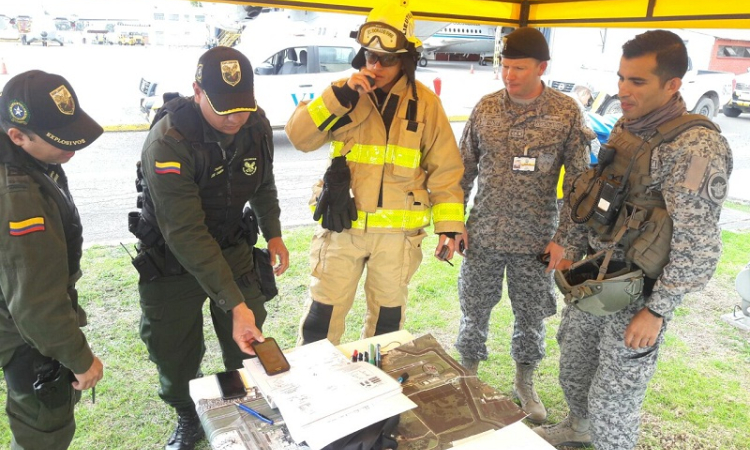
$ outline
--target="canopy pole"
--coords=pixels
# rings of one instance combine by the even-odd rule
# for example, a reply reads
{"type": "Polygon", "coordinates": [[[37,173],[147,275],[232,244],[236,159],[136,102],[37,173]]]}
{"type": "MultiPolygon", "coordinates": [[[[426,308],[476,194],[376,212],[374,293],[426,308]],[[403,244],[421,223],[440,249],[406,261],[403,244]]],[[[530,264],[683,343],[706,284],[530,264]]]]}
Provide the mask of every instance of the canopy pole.
{"type": "Polygon", "coordinates": [[[519,27],[527,27],[529,22],[530,4],[530,0],[522,0],[519,15],[519,27]]]}

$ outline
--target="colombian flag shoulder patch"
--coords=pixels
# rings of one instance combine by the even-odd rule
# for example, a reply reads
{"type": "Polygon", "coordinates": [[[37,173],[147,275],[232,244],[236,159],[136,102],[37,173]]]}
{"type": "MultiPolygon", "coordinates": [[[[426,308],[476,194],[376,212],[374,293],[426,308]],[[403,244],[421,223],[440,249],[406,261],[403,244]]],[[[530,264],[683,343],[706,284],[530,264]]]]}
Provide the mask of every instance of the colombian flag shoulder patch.
{"type": "Polygon", "coordinates": [[[15,236],[22,236],[31,233],[41,231],[45,231],[45,222],[44,217],[36,217],[17,222],[10,221],[9,223],[10,235],[15,236]]]}
{"type": "Polygon", "coordinates": [[[181,171],[181,162],[171,161],[162,162],[156,161],[155,164],[155,174],[167,174],[172,173],[180,175],[181,171]]]}

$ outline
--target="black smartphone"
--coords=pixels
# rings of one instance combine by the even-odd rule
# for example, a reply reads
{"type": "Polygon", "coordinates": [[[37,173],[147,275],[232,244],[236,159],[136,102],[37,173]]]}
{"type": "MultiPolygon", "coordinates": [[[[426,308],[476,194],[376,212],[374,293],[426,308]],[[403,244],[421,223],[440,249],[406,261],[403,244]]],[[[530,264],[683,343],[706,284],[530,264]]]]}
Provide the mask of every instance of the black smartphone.
{"type": "Polygon", "coordinates": [[[235,371],[221,372],[216,374],[217,380],[221,393],[223,399],[226,400],[244,397],[247,393],[244,383],[240,374],[236,369],[235,371]]]}
{"type": "Polygon", "coordinates": [[[289,370],[290,368],[289,364],[274,338],[266,337],[264,342],[254,341],[251,345],[257,356],[267,375],[272,376],[289,370]]]}

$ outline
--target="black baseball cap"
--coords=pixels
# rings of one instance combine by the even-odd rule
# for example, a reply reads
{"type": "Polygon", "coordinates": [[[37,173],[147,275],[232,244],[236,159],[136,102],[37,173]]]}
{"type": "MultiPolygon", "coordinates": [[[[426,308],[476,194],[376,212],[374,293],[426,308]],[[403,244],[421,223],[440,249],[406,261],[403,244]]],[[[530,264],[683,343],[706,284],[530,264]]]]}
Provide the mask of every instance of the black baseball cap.
{"type": "Polygon", "coordinates": [[[543,34],[536,28],[522,27],[515,30],[502,38],[503,46],[501,52],[502,58],[509,59],[534,58],[540,61],[548,61],[550,57],[548,44],[543,34]]]}
{"type": "Polygon", "coordinates": [[[224,115],[242,112],[255,111],[257,107],[254,95],[253,78],[253,71],[249,60],[239,51],[230,47],[218,46],[205,52],[199,59],[195,76],[195,80],[204,92],[213,110],[220,115],[224,115]]]}
{"type": "Polygon", "coordinates": [[[32,131],[54,147],[68,151],[75,151],[87,147],[103,133],[102,127],[80,108],[77,96],[71,85],[62,76],[37,70],[33,70],[16,75],[8,81],[0,94],[0,117],[6,121],[32,131]]]}

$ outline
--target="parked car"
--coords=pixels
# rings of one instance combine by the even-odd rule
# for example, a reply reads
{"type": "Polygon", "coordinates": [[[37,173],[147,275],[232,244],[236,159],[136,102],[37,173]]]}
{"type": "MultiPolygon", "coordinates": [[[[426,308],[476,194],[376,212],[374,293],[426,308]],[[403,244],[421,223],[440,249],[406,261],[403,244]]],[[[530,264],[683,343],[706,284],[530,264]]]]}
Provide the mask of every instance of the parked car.
{"type": "Polygon", "coordinates": [[[732,96],[728,103],[724,105],[722,112],[725,116],[734,118],[738,117],[741,113],[750,113],[750,67],[747,73],[736,76],[736,81],[732,96]]]}
{"type": "MultiPolygon", "coordinates": [[[[621,114],[622,110],[618,96],[618,77],[614,68],[610,70],[582,69],[564,74],[562,79],[556,73],[547,79],[548,85],[560,91],[577,94],[587,108],[601,115],[614,114],[621,114]]],[[[734,74],[727,72],[700,70],[695,69],[690,58],[688,71],[683,78],[680,91],[689,111],[713,118],[721,108],[731,99],[734,74]]]]}
{"type": "MultiPolygon", "coordinates": [[[[315,37],[300,37],[289,40],[272,41],[259,45],[239,44],[236,48],[248,57],[254,69],[255,96],[259,106],[263,108],[272,126],[277,128],[285,125],[299,102],[312,99],[321,93],[326,86],[337,79],[347,77],[354,73],[351,62],[358,50],[351,40],[340,40],[315,37]]],[[[163,103],[162,94],[176,89],[165,89],[158,80],[144,76],[138,88],[144,96],[141,100],[141,109],[150,123],[155,113],[163,103]]],[[[189,84],[177,89],[181,95],[192,95],[189,84]]]]}

